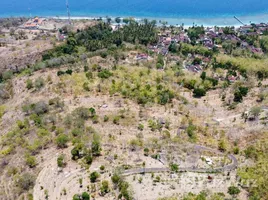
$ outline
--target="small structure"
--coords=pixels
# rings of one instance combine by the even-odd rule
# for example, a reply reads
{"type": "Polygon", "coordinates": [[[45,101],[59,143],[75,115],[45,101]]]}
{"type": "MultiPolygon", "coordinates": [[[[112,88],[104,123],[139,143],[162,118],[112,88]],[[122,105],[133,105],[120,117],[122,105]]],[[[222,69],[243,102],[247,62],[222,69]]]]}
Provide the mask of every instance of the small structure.
{"type": "Polygon", "coordinates": [[[210,158],[205,158],[206,162],[208,165],[212,165],[213,163],[212,159],[210,158]]]}
{"type": "Polygon", "coordinates": [[[138,53],[136,57],[137,60],[148,60],[148,55],[143,53],[138,53]]]}

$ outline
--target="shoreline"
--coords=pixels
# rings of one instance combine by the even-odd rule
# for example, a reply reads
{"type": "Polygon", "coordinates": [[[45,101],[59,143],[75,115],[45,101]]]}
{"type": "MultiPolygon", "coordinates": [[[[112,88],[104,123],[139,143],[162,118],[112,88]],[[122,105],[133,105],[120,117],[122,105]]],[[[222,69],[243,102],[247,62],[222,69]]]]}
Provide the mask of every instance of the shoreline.
{"type": "MultiPolygon", "coordinates": [[[[222,26],[220,27],[229,26],[240,27],[242,24],[237,21],[234,17],[235,16],[215,17],[206,17],[202,18],[192,17],[182,17],[178,18],[166,17],[148,17],[134,16],[133,18],[138,21],[143,20],[141,19],[156,20],[159,24],[159,21],[165,21],[169,23],[166,25],[180,25],[184,24],[185,27],[189,27],[195,25],[202,25],[206,27],[217,26],[222,26]]],[[[258,14],[260,15],[255,15],[237,16],[244,24],[257,23],[268,23],[268,14],[258,14]]],[[[71,16],[72,21],[73,20],[94,19],[96,19],[102,17],[103,20],[107,17],[105,16],[71,16]]],[[[57,19],[68,19],[68,17],[66,16],[62,16],[56,17],[48,16],[46,17],[57,19]]],[[[117,16],[123,19],[123,18],[127,18],[130,16],[117,16]]],[[[114,16],[108,16],[113,19],[117,17],[114,16]]]]}
{"type": "MultiPolygon", "coordinates": [[[[183,24],[186,28],[187,27],[195,25],[202,25],[206,27],[219,26],[223,27],[226,26],[231,26],[240,27],[242,24],[237,21],[234,17],[235,16],[225,16],[219,17],[221,16],[211,17],[186,17],[188,16],[182,17],[164,17],[154,16],[156,17],[148,16],[119,16],[121,15],[116,16],[106,15],[107,16],[95,15],[87,15],[83,16],[75,15],[70,17],[73,20],[91,20],[100,18],[104,19],[108,16],[113,19],[117,18],[115,17],[120,17],[121,19],[126,18],[132,17],[133,18],[137,21],[144,19],[152,20],[156,20],[159,25],[161,20],[169,23],[166,25],[178,25],[178,26],[183,24]]],[[[236,17],[238,17],[244,24],[257,23],[268,23],[268,14],[259,14],[255,15],[247,15],[241,16],[237,15],[236,17]]],[[[68,17],[64,15],[61,16],[57,15],[51,16],[53,15],[42,15],[38,16],[40,17],[64,20],[68,19],[68,17]]],[[[20,15],[16,16],[12,16],[8,17],[0,16],[0,18],[7,18],[14,17],[12,18],[21,17],[30,17],[25,15],[18,16],[20,15]]]]}

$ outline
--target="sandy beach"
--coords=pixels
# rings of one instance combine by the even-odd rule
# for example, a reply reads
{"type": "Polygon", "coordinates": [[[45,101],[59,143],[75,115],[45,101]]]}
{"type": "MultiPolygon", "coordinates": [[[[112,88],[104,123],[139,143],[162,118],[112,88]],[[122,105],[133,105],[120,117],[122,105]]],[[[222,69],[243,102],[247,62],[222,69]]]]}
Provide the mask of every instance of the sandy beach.
{"type": "MultiPolygon", "coordinates": [[[[234,17],[234,16],[229,16],[221,17],[209,18],[203,17],[205,18],[193,18],[187,17],[175,18],[171,18],[149,17],[144,17],[124,16],[119,16],[122,18],[132,17],[136,20],[138,21],[143,19],[156,20],[159,25],[161,21],[165,21],[168,22],[168,25],[182,25],[182,24],[186,27],[188,27],[194,25],[202,25],[207,27],[214,26],[233,26],[238,27],[242,25],[242,24],[237,21],[234,17]]],[[[268,23],[268,14],[262,14],[258,15],[238,16],[235,16],[241,21],[245,24],[256,23],[268,23]]],[[[86,19],[90,20],[102,17],[102,19],[104,19],[108,16],[72,16],[71,19],[76,20],[86,19]]],[[[46,16],[48,17],[62,19],[67,19],[67,17],[65,16],[57,16],[59,17],[51,16],[46,16]]],[[[110,16],[113,20],[116,16],[110,16]]]]}

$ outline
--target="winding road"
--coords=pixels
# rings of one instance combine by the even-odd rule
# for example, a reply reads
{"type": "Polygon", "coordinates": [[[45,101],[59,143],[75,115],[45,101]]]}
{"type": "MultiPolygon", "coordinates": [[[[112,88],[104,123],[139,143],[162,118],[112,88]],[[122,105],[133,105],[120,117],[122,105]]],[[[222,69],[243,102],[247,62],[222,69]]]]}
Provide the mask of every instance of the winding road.
{"type": "MultiPolygon", "coordinates": [[[[238,165],[238,162],[234,155],[230,154],[226,156],[233,162],[231,164],[221,167],[211,169],[205,168],[199,168],[191,167],[183,168],[179,168],[179,172],[188,172],[207,173],[217,173],[225,171],[231,171],[236,169],[238,165]]],[[[122,175],[127,176],[136,174],[149,173],[153,173],[170,172],[170,168],[164,167],[166,168],[141,168],[126,170],[122,173],[122,175]]],[[[223,153],[217,150],[202,146],[198,145],[195,145],[194,149],[197,151],[209,151],[215,153],[219,153],[217,154],[223,155],[223,153]]]]}

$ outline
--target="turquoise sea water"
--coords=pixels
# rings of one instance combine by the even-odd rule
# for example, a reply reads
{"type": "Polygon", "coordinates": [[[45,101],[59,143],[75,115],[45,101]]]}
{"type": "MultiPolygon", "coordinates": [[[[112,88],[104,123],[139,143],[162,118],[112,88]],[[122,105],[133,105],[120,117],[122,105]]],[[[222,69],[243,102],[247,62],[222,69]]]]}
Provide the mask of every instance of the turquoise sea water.
{"type": "MultiPolygon", "coordinates": [[[[186,22],[190,23],[195,22],[212,23],[216,20],[220,21],[223,23],[238,23],[232,19],[234,15],[240,17],[245,20],[256,21],[263,21],[268,22],[268,0],[69,0],[71,16],[81,17],[90,16],[98,17],[96,16],[110,16],[114,17],[119,16],[131,16],[141,18],[147,17],[152,18],[162,18],[174,23],[186,22]],[[246,16],[248,18],[242,18],[246,16]]],[[[0,0],[0,17],[19,16],[66,16],[66,0],[0,0]]]]}

